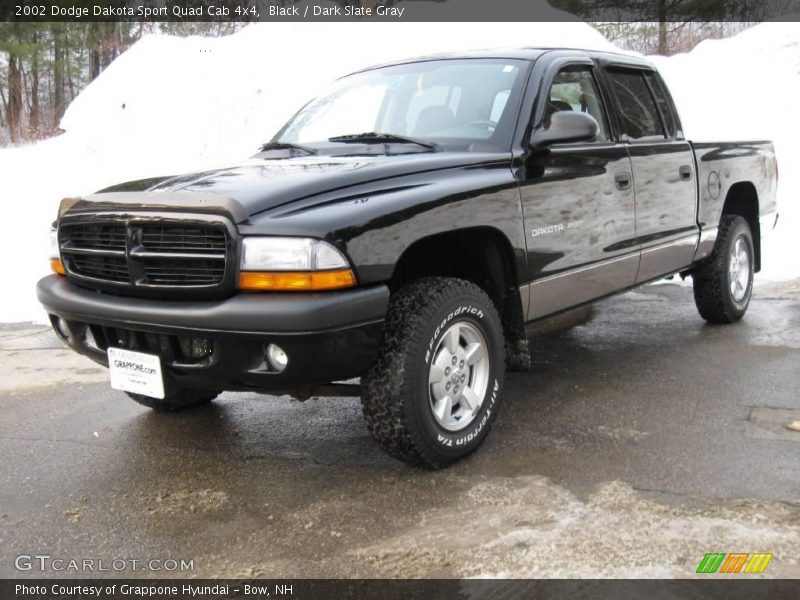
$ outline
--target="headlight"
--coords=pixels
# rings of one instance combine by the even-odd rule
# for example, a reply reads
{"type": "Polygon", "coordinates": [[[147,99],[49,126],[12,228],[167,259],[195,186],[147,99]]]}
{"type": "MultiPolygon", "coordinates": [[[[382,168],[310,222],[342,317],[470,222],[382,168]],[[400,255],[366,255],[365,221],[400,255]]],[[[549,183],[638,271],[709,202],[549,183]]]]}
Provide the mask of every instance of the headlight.
{"type": "Polygon", "coordinates": [[[242,253],[240,267],[239,288],[244,290],[281,291],[328,290],[355,286],[355,277],[347,260],[340,251],[330,244],[320,240],[305,238],[273,237],[246,237],[242,243],[242,253]]]}
{"type": "Polygon", "coordinates": [[[241,267],[242,271],[309,271],[345,268],[349,266],[347,261],[335,247],[321,240],[301,238],[267,237],[248,237],[243,240],[241,267]]]}
{"type": "Polygon", "coordinates": [[[65,275],[65,270],[62,262],[60,258],[60,248],[58,240],[57,229],[51,229],[49,233],[49,254],[51,270],[55,273],[61,275],[65,275]]]}

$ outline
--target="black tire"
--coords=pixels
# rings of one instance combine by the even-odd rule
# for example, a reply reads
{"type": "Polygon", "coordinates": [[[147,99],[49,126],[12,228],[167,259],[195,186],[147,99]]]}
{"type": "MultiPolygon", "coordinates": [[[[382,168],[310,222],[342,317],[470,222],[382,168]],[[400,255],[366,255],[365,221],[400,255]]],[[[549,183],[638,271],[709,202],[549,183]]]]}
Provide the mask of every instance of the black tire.
{"type": "Polygon", "coordinates": [[[713,323],[732,323],[742,318],[746,312],[751,298],[754,274],[754,247],[752,233],[746,220],[739,216],[728,215],[722,217],[714,250],[693,272],[693,286],[695,302],[700,315],[707,321],[713,323]],[[730,272],[734,249],[740,240],[746,249],[749,265],[749,271],[743,296],[737,299],[731,290],[732,279],[730,272]]]}
{"type": "Polygon", "coordinates": [[[138,403],[154,410],[161,412],[173,412],[187,409],[210,403],[220,392],[187,388],[179,388],[167,391],[164,399],[158,399],[134,393],[126,392],[128,396],[138,403]]]}
{"type": "MultiPolygon", "coordinates": [[[[420,464],[432,468],[442,468],[474,451],[485,438],[495,417],[501,395],[504,375],[504,346],[501,322],[493,302],[479,287],[469,282],[452,278],[426,278],[415,281],[394,294],[390,302],[378,359],[362,379],[362,407],[368,428],[372,436],[389,455],[411,464],[420,464]],[[486,383],[479,408],[471,410],[462,430],[448,431],[438,422],[431,403],[433,385],[429,383],[431,363],[445,335],[455,323],[461,325],[461,331],[479,332],[485,344],[486,359],[472,367],[463,363],[452,373],[458,381],[458,373],[469,377],[467,385],[474,380],[480,367],[480,378],[486,383]]],[[[449,414],[455,414],[457,407],[470,407],[456,402],[449,414]]]]}

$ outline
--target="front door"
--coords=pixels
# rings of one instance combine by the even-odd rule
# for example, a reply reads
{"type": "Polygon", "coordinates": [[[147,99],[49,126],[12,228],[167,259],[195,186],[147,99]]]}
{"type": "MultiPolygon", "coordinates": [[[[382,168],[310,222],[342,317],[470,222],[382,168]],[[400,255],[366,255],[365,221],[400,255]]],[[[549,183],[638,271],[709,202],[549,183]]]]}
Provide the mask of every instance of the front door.
{"type": "Polygon", "coordinates": [[[635,235],[633,180],[630,160],[625,144],[615,142],[611,134],[605,103],[591,64],[566,65],[555,75],[549,88],[542,122],[545,126],[555,111],[580,111],[590,113],[599,123],[599,134],[590,142],[556,144],[532,157],[531,175],[520,184],[528,253],[530,292],[528,318],[533,319],[598,298],[633,285],[639,260],[639,251],[630,244],[635,235]]]}

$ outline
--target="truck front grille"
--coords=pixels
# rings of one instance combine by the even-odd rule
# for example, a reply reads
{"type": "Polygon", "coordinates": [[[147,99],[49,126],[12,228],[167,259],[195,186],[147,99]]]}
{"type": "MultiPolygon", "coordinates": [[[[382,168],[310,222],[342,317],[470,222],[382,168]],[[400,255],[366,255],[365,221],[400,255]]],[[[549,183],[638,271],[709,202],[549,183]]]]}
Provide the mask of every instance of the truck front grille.
{"type": "Polygon", "coordinates": [[[219,260],[183,259],[164,259],[144,265],[145,281],[153,285],[185,286],[198,285],[213,285],[221,281],[224,275],[225,267],[224,262],[219,260]]]}
{"type": "Polygon", "coordinates": [[[122,283],[127,283],[130,279],[130,275],[127,262],[124,256],[86,255],[75,254],[71,258],[71,266],[76,272],[89,277],[122,283]]]}
{"type": "Polygon", "coordinates": [[[69,227],[69,241],[76,248],[84,248],[118,250],[125,250],[126,244],[126,231],[124,223],[99,223],[97,224],[83,224],[69,227]]]}
{"type": "Polygon", "coordinates": [[[195,227],[154,224],[143,229],[141,242],[144,249],[161,252],[178,252],[225,253],[227,240],[224,229],[199,225],[195,227]]]}
{"type": "Polygon", "coordinates": [[[135,289],[145,295],[147,290],[153,288],[160,290],[222,290],[228,283],[233,246],[228,228],[224,222],[199,222],[158,219],[151,221],[140,219],[102,221],[62,222],[59,227],[59,239],[61,254],[68,276],[86,286],[104,289],[135,289]]]}

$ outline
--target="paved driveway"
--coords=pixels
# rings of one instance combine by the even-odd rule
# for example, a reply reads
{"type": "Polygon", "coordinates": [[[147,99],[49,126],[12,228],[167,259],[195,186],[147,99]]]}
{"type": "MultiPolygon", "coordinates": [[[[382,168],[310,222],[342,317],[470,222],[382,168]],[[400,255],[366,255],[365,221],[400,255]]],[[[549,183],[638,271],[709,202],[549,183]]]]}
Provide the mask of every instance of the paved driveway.
{"type": "Polygon", "coordinates": [[[800,434],[787,431],[783,424],[800,416],[800,303],[796,285],[762,288],[743,323],[722,327],[706,326],[696,315],[689,288],[659,284],[600,303],[587,322],[566,331],[533,336],[534,370],[508,375],[505,398],[491,435],[477,454],[444,472],[408,468],[383,455],[366,433],[357,399],[296,401],[253,394],[225,394],[210,407],[174,415],[154,414],[107,387],[105,371],[64,349],[43,326],[4,326],[0,332],[0,577],[76,575],[52,570],[18,572],[13,565],[17,555],[47,554],[54,558],[127,559],[122,576],[165,576],[177,573],[141,568],[146,560],[192,560],[192,576],[400,576],[405,577],[503,575],[520,577],[609,576],[691,576],[706,552],[774,552],[764,576],[800,577],[800,434]]]}

